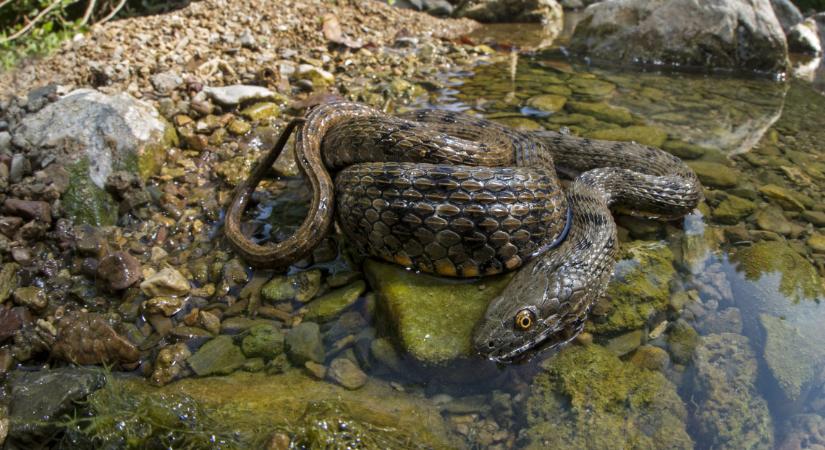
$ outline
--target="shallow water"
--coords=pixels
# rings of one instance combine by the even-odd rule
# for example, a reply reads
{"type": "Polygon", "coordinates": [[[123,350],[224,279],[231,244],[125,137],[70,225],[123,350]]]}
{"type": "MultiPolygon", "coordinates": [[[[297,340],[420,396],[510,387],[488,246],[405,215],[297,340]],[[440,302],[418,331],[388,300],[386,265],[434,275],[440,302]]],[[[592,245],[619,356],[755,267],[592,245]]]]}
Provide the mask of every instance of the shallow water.
{"type": "MultiPolygon", "coordinates": [[[[562,129],[577,135],[638,141],[665,148],[701,168],[707,199],[697,211],[680,221],[666,223],[618,216],[624,259],[619,262],[609,295],[595,307],[584,337],[555,355],[544,354],[525,364],[497,367],[470,359],[430,369],[409,359],[402,370],[377,362],[366,371],[378,380],[400,383],[405,392],[432,398],[463,446],[474,448],[612,447],[789,448],[816,441],[825,423],[825,342],[823,296],[824,255],[808,238],[824,231],[806,218],[810,211],[822,211],[825,164],[821,148],[825,133],[819,119],[825,112],[825,99],[807,83],[708,75],[606,70],[570,62],[553,51],[479,67],[472,73],[445,74],[442,90],[409,106],[441,108],[479,114],[524,129],[562,129]],[[532,99],[549,94],[565,99],[559,110],[541,110],[532,99]],[[751,205],[731,219],[727,207],[741,200],[751,205]],[[717,179],[720,171],[733,175],[732,179],[717,179]]],[[[373,323],[380,335],[393,334],[379,318],[373,323]]]]}
{"type": "MultiPolygon", "coordinates": [[[[796,448],[825,443],[825,311],[825,249],[819,237],[825,233],[824,97],[805,82],[780,83],[764,79],[595,68],[568,60],[557,48],[531,54],[513,54],[467,72],[442,74],[436,83],[442,87],[398,109],[433,107],[478,114],[518,128],[559,130],[600,139],[633,140],[662,148],[683,158],[701,174],[707,200],[685,219],[667,223],[618,215],[622,254],[606,297],[595,305],[583,336],[557,353],[543,353],[525,363],[501,367],[466,355],[466,332],[474,324],[463,314],[478,314],[483,301],[508,281],[503,278],[448,282],[383,266],[372,266],[366,278],[423,308],[416,311],[390,305],[368,287],[351,304],[304,321],[321,323],[324,364],[339,358],[355,361],[370,378],[363,388],[350,391],[314,378],[303,368],[248,367],[228,377],[180,380],[157,391],[136,383],[105,389],[90,399],[92,428],[72,428],[63,445],[121,446],[149,442],[171,445],[235,447],[266,442],[273,448],[291,439],[293,447],[370,448],[796,448]],[[400,336],[391,321],[413,322],[414,337],[400,336]]],[[[246,213],[255,240],[290,236],[306,214],[309,192],[285,157],[279,167],[284,176],[255,193],[258,206],[246,213]]],[[[337,234],[306,260],[291,266],[288,275],[321,279],[310,298],[358,286],[362,261],[337,234]]],[[[253,294],[239,316],[278,320],[284,328],[298,325],[301,310],[321,301],[272,300],[253,294]]],[[[249,271],[250,285],[273,278],[272,271],[249,271]]],[[[175,254],[196,273],[193,252],[175,254]]],[[[219,236],[222,222],[212,220],[210,242],[219,236]]],[[[239,284],[227,289],[233,297],[241,298],[239,284]]],[[[253,139],[248,146],[265,149],[266,143],[253,139]]]]}

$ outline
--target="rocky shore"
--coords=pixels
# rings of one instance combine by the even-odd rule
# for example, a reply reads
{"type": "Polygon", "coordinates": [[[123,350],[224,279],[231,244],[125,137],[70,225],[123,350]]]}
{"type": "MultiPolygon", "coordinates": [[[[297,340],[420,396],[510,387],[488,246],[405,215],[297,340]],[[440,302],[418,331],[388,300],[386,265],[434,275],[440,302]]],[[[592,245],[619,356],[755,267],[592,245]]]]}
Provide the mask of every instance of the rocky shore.
{"type": "MultiPolygon", "coordinates": [[[[310,447],[333,441],[375,448],[517,448],[634,446],[638,448],[795,448],[825,431],[822,384],[825,354],[809,343],[822,342],[820,301],[825,299],[825,162],[816,147],[825,137],[817,120],[825,105],[810,86],[753,79],[714,78],[598,70],[558,57],[557,50],[520,54],[509,45],[466,36],[480,24],[466,19],[443,19],[376,1],[289,0],[274,2],[205,0],[172,13],[110,22],[68,42],[56,54],[0,75],[0,363],[4,394],[0,400],[0,440],[15,446],[67,444],[80,448],[141,446],[310,447]],[[415,274],[387,264],[362,260],[337,233],[285,273],[252,269],[232,252],[222,236],[223,215],[233,190],[275,140],[285,123],[316,103],[341,97],[395,112],[426,104],[453,107],[523,129],[552,129],[596,139],[633,141],[661,148],[688,161],[705,186],[705,202],[683,222],[661,222],[618,214],[621,257],[605,297],[594,306],[585,330],[572,345],[527,364],[504,368],[472,356],[468,336],[489,299],[505,288],[509,276],[459,282],[415,274]]],[[[308,189],[288,150],[255,194],[243,230],[255,240],[290,236],[306,214],[308,189]]],[[[555,1],[500,2],[521,5],[561,12],[555,1]]],[[[793,29],[796,15],[782,20],[774,18],[780,34],[793,29]]],[[[781,51],[763,61],[785,61],[781,51]]],[[[494,2],[464,2],[493,9],[494,2]]]]}

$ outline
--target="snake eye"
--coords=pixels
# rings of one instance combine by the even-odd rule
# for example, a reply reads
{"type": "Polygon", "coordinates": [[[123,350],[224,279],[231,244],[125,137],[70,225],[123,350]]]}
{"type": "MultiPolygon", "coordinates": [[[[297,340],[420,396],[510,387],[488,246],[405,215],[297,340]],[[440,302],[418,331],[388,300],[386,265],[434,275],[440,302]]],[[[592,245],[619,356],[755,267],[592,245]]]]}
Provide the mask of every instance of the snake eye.
{"type": "Polygon", "coordinates": [[[527,309],[522,309],[516,314],[515,319],[515,327],[520,330],[525,331],[529,330],[532,326],[534,322],[534,316],[533,312],[527,309]]]}

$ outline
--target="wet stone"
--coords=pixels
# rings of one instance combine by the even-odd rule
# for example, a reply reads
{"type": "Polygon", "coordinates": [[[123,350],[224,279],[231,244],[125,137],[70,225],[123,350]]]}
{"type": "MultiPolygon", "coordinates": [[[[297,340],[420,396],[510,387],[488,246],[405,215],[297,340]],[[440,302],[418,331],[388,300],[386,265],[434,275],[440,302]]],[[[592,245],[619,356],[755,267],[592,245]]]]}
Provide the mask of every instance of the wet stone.
{"type": "Polygon", "coordinates": [[[567,100],[566,97],[559,95],[546,94],[534,96],[527,100],[526,106],[547,112],[553,112],[560,111],[564,106],[567,100]]]}
{"type": "Polygon", "coordinates": [[[0,306],[0,343],[1,343],[16,335],[20,329],[32,322],[31,312],[25,307],[11,307],[0,306]]]}
{"type": "Polygon", "coordinates": [[[234,344],[231,336],[221,335],[204,344],[197,352],[187,359],[188,364],[198,376],[203,376],[217,374],[228,374],[239,368],[244,364],[246,360],[240,348],[234,344]]]}
{"type": "Polygon", "coordinates": [[[238,136],[243,135],[250,131],[252,127],[249,123],[243,120],[237,119],[233,119],[228,125],[227,130],[234,135],[238,136]]]}
{"type": "Polygon", "coordinates": [[[5,213],[12,215],[20,216],[26,219],[37,220],[49,224],[51,223],[51,208],[48,202],[40,201],[35,201],[15,199],[6,199],[3,205],[5,213]]]}
{"type": "Polygon", "coordinates": [[[44,290],[41,288],[33,286],[22,287],[15,290],[14,295],[14,301],[16,305],[27,307],[34,311],[43,311],[48,305],[48,299],[44,290]]]}
{"type": "Polygon", "coordinates": [[[307,304],[306,312],[304,316],[305,320],[316,321],[322,323],[333,319],[355,303],[358,299],[366,290],[366,285],[364,281],[359,280],[346,287],[340,288],[326,294],[314,300],[307,304]]]}
{"type": "Polygon", "coordinates": [[[132,285],[141,279],[142,275],[140,262],[133,256],[126,252],[116,252],[107,256],[100,260],[97,271],[98,276],[106,285],[111,290],[122,290],[132,285]]]}
{"type": "Polygon", "coordinates": [[[277,327],[277,322],[266,319],[255,319],[244,317],[231,317],[221,321],[221,333],[233,335],[239,334],[256,326],[262,325],[270,327],[277,327]]]}
{"type": "Polygon", "coordinates": [[[818,227],[825,227],[825,212],[819,211],[804,211],[801,215],[801,219],[808,222],[818,227]]]}
{"type": "Polygon", "coordinates": [[[814,252],[821,253],[825,253],[825,234],[818,233],[814,233],[807,239],[806,243],[814,252]]]}
{"type": "Polygon", "coordinates": [[[150,276],[139,285],[144,294],[151,297],[166,296],[178,296],[185,295],[189,292],[190,288],[189,282],[181,273],[174,269],[168,267],[150,276]]]}
{"type": "Polygon", "coordinates": [[[169,383],[181,377],[187,370],[184,362],[192,355],[186,343],[179,343],[164,347],[158,353],[150,379],[153,384],[161,386],[169,383]]]}
{"type": "Polygon", "coordinates": [[[775,207],[770,207],[768,208],[761,208],[756,214],[756,220],[757,226],[763,230],[770,231],[783,235],[787,235],[791,233],[793,227],[791,222],[786,219],[781,210],[775,207]]]}
{"type": "Polygon", "coordinates": [[[697,159],[702,157],[708,150],[703,147],[681,141],[669,140],[662,144],[662,149],[682,159],[697,159]]]}
{"type": "Polygon", "coordinates": [[[396,372],[403,372],[403,363],[398,353],[390,340],[385,338],[374,339],[370,344],[370,354],[380,363],[396,372]]]}
{"type": "Polygon", "coordinates": [[[143,307],[145,311],[151,314],[161,314],[167,317],[170,317],[179,311],[180,311],[183,306],[183,299],[176,297],[155,297],[144,302],[143,307]]]}
{"type": "Polygon", "coordinates": [[[5,263],[0,270],[0,303],[5,302],[11,295],[13,291],[17,288],[18,280],[17,272],[21,267],[15,263],[5,263]]]}
{"type": "Polygon", "coordinates": [[[281,111],[279,106],[275,103],[269,102],[260,102],[247,107],[240,111],[241,115],[253,121],[259,121],[276,118],[279,116],[281,111]]]}
{"type": "Polygon", "coordinates": [[[732,307],[721,310],[715,314],[707,314],[700,323],[698,327],[702,334],[711,334],[730,333],[741,334],[743,330],[743,324],[740,309],[732,307]]]}
{"type": "Polygon", "coordinates": [[[330,364],[327,375],[331,380],[347,389],[352,390],[361,388],[367,381],[367,375],[360,369],[356,363],[346,358],[335,358],[330,364]]]}
{"type": "Polygon", "coordinates": [[[681,364],[686,364],[692,359],[694,350],[700,340],[699,336],[692,326],[682,319],[679,319],[671,325],[668,331],[667,337],[670,353],[674,361],[681,364]]]}
{"type": "Polygon", "coordinates": [[[128,364],[138,361],[140,354],[137,348],[129,341],[115,331],[103,315],[95,313],[74,312],[68,314],[58,322],[56,342],[52,348],[52,354],[57,357],[66,361],[82,365],[105,364],[128,364]]]}
{"type": "Polygon", "coordinates": [[[630,359],[630,362],[640,368],[649,370],[653,370],[663,372],[670,366],[670,358],[667,352],[661,348],[649,345],[643,345],[636,350],[630,359]]]}
{"type": "Polygon", "coordinates": [[[603,129],[594,131],[587,134],[589,138],[613,141],[630,141],[645,145],[656,147],[660,147],[668,137],[667,132],[660,128],[649,126],[628,126],[630,127],[603,129]]]}
{"type": "Polygon", "coordinates": [[[323,363],[324,359],[324,351],[319,325],[313,322],[303,322],[287,332],[285,340],[285,348],[291,362],[298,367],[303,366],[305,362],[310,361],[318,363],[323,363]]]}
{"type": "Polygon", "coordinates": [[[323,380],[326,376],[328,371],[327,367],[322,364],[317,363],[312,361],[307,361],[304,366],[308,373],[313,377],[318,380],[323,380]]]}
{"type": "Polygon", "coordinates": [[[794,192],[774,184],[769,184],[759,188],[759,192],[769,199],[774,201],[782,208],[789,211],[804,211],[808,207],[812,207],[814,202],[802,194],[794,192]]]}
{"type": "Polygon", "coordinates": [[[610,339],[606,342],[605,347],[610,351],[618,356],[623,356],[633,351],[641,345],[644,333],[643,330],[635,330],[610,339]]]}
{"type": "Polygon", "coordinates": [[[99,369],[66,367],[62,368],[31,372],[23,371],[12,373],[10,380],[10,406],[9,410],[10,428],[10,437],[25,440],[32,437],[44,437],[45,434],[56,431],[55,421],[62,419],[64,414],[70,413],[75,404],[83,400],[90,394],[104,385],[105,381],[104,372],[99,369]]]}
{"type": "Polygon", "coordinates": [[[736,171],[729,167],[719,163],[704,161],[687,161],[688,166],[693,170],[705,186],[719,188],[731,188],[737,186],[742,176],[736,171]]]}
{"type": "Polygon", "coordinates": [[[243,338],[241,347],[245,355],[250,358],[259,357],[270,360],[284,352],[284,334],[279,330],[270,326],[261,324],[251,327],[247,336],[243,338]]]}
{"type": "Polygon", "coordinates": [[[587,115],[595,118],[599,120],[620,125],[628,125],[632,124],[634,120],[631,113],[627,109],[612,106],[606,103],[600,102],[597,103],[572,101],[567,103],[566,108],[573,112],[587,115]]]}
{"type": "Polygon", "coordinates": [[[713,209],[712,216],[717,222],[732,225],[737,223],[755,211],[756,207],[755,203],[749,200],[733,195],[729,195],[713,209]]]}
{"type": "Polygon", "coordinates": [[[264,285],[261,292],[262,296],[266,299],[275,302],[290,300],[294,299],[300,302],[306,302],[314,298],[320,290],[321,286],[321,271],[317,269],[306,271],[290,276],[276,276],[264,285]]]}

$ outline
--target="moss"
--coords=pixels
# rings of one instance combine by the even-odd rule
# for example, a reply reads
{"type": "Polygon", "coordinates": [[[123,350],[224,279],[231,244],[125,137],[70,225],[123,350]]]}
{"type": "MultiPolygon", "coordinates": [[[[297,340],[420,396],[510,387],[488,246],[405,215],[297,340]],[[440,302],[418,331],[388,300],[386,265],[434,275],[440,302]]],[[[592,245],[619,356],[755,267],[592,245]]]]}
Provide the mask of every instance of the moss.
{"type": "Polygon", "coordinates": [[[526,406],[528,428],[524,434],[526,448],[630,448],[638,449],[681,448],[693,448],[693,444],[685,429],[686,411],[673,385],[661,373],[640,369],[632,364],[623,362],[606,349],[595,345],[565,347],[557,356],[542,363],[545,372],[535,377],[526,406]]]}
{"type": "Polygon", "coordinates": [[[473,328],[482,317],[489,302],[504,289],[512,276],[508,275],[487,278],[472,282],[460,281],[413,273],[399,267],[370,260],[365,265],[365,270],[370,283],[379,294],[378,308],[392,327],[402,347],[418,360],[426,363],[440,364],[471,354],[471,337],[473,328]]]}
{"type": "Polygon", "coordinates": [[[158,388],[139,378],[110,379],[106,387],[89,397],[85,418],[74,421],[71,431],[75,448],[263,448],[274,434],[283,435],[291,448],[347,448],[357,442],[357,448],[371,449],[390,448],[454,448],[458,446],[448,435],[443,420],[435,406],[426,399],[393,390],[388,384],[371,382],[356,392],[305,376],[301,370],[290,370],[280,375],[267,375],[260,373],[235,372],[232,376],[186,379],[158,388]]]}
{"type": "Polygon", "coordinates": [[[355,303],[358,299],[366,290],[366,285],[364,281],[359,280],[349,285],[332,291],[314,300],[307,305],[307,311],[303,319],[320,322],[325,322],[335,318],[339,315],[346,309],[355,303]]]}
{"type": "Polygon", "coordinates": [[[679,319],[671,325],[668,331],[667,340],[673,360],[678,363],[683,364],[688,364],[692,358],[695,348],[700,343],[700,338],[698,334],[692,326],[682,319],[679,319]]]}
{"type": "Polygon", "coordinates": [[[125,164],[124,169],[133,173],[136,171],[141,178],[145,181],[151,176],[159,174],[162,166],[165,164],[167,154],[170,148],[179,146],[179,139],[174,127],[162,117],[161,119],[165,125],[164,133],[159,141],[147,144],[137,152],[136,160],[125,164]]]}
{"type": "Polygon", "coordinates": [[[806,299],[825,299],[825,282],[817,273],[815,268],[803,257],[797,253],[783,241],[762,241],[751,246],[740,250],[732,257],[733,261],[738,263],[737,270],[742,271],[748,280],[757,281],[764,275],[775,273],[780,274],[779,291],[793,301],[797,302],[806,299]]]}
{"type": "Polygon", "coordinates": [[[687,164],[696,174],[701,182],[706,186],[718,188],[731,188],[737,186],[742,177],[742,175],[733,169],[720,163],[704,161],[688,161],[687,164]]]}
{"type": "Polygon", "coordinates": [[[602,121],[623,125],[628,125],[632,124],[634,120],[632,114],[627,110],[623,108],[615,107],[603,102],[584,102],[572,101],[567,103],[566,108],[572,112],[588,115],[602,121]]]}
{"type": "Polygon", "coordinates": [[[670,249],[662,243],[645,241],[634,241],[622,246],[621,260],[617,263],[615,274],[608,287],[606,296],[610,303],[610,311],[603,321],[598,321],[591,327],[594,333],[615,333],[644,327],[649,317],[657,311],[666,310],[669,299],[669,282],[675,274],[673,264],[673,255],[670,249]]]}
{"type": "Polygon", "coordinates": [[[719,222],[725,224],[735,224],[755,211],[756,207],[755,203],[749,200],[733,195],[729,195],[714,209],[712,214],[714,219],[719,222]]]}
{"type": "Polygon", "coordinates": [[[614,141],[633,141],[645,145],[656,147],[661,147],[668,137],[667,132],[660,128],[649,126],[627,126],[629,127],[597,130],[587,134],[589,138],[614,141]]]}
{"type": "Polygon", "coordinates": [[[89,176],[89,161],[85,157],[69,167],[70,179],[69,186],[62,198],[62,203],[67,215],[76,225],[85,224],[96,226],[107,226],[114,225],[117,220],[117,205],[113,198],[106,191],[94,184],[89,176]]]}
{"type": "Polygon", "coordinates": [[[16,263],[11,262],[9,263],[5,263],[0,270],[0,305],[10,298],[12,293],[16,288],[19,282],[17,272],[21,267],[16,263]]]}

